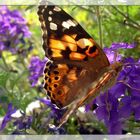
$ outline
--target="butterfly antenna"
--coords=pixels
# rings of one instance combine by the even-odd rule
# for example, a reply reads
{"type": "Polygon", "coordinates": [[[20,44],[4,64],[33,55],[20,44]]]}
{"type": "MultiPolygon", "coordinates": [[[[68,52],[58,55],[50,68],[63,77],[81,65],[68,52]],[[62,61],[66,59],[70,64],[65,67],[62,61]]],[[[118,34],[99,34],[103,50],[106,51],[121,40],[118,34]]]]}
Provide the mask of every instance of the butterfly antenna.
{"type": "Polygon", "coordinates": [[[66,111],[62,117],[58,126],[57,125],[58,130],[63,124],[67,122],[68,118],[77,110],[77,103],[75,104],[73,104],[72,107],[71,107],[66,111]]]}

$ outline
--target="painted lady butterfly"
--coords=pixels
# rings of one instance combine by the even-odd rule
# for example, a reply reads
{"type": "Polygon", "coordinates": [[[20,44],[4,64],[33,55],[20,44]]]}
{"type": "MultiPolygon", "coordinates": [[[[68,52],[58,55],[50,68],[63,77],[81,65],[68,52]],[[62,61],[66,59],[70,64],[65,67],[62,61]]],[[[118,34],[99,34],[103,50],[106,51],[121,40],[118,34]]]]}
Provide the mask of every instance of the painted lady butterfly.
{"type": "Polygon", "coordinates": [[[40,22],[41,22],[41,27],[43,31],[43,46],[46,55],[50,60],[46,65],[44,72],[45,76],[45,83],[44,87],[52,102],[58,106],[56,107],[62,108],[70,105],[68,111],[64,115],[59,126],[66,122],[70,114],[72,114],[78,107],[82,105],[86,102],[94,99],[96,95],[98,95],[100,91],[109,86],[113,84],[118,74],[122,67],[122,64],[119,62],[117,62],[112,65],[109,62],[107,57],[103,51],[90,35],[69,15],[63,10],[58,6],[46,4],[46,2],[42,1],[39,7],[38,13],[40,22]]]}

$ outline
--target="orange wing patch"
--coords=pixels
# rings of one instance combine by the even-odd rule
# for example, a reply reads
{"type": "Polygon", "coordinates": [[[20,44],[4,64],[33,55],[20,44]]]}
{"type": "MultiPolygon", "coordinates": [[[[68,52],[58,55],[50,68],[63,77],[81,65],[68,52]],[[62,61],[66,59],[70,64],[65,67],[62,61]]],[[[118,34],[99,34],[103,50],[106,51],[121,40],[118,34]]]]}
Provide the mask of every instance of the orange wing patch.
{"type": "Polygon", "coordinates": [[[77,36],[75,35],[70,36],[68,35],[64,35],[63,37],[57,40],[54,36],[51,36],[50,40],[49,41],[50,45],[49,46],[53,49],[55,49],[66,50],[67,46],[71,51],[77,51],[77,45],[73,37],[77,36]]]}
{"type": "Polygon", "coordinates": [[[77,34],[70,35],[66,35],[66,34],[62,36],[60,40],[55,38],[56,37],[52,36],[51,37],[49,41],[49,46],[52,53],[52,57],[55,58],[64,58],[66,57],[70,59],[71,60],[83,60],[87,57],[96,57],[99,53],[99,51],[94,42],[93,39],[89,38],[82,38],[77,41],[75,41],[76,35],[77,34]],[[85,49],[85,52],[78,52],[78,49],[85,49]]]}
{"type": "Polygon", "coordinates": [[[52,57],[57,58],[62,58],[64,56],[61,54],[61,50],[55,49],[50,50],[52,51],[52,57]]]}
{"type": "Polygon", "coordinates": [[[90,46],[94,46],[94,44],[92,40],[93,39],[82,38],[78,40],[77,43],[78,46],[83,49],[87,47],[87,46],[92,47],[90,46]]]}
{"type": "Polygon", "coordinates": [[[67,78],[70,83],[79,79],[78,78],[76,75],[76,68],[72,68],[74,69],[70,70],[68,74],[67,73],[67,78]]]}
{"type": "MultiPolygon", "coordinates": [[[[76,44],[72,44],[61,40],[51,39],[49,40],[50,44],[51,45],[49,45],[51,49],[57,49],[62,50],[66,50],[66,47],[74,48],[76,48],[76,44]]],[[[77,49],[75,49],[75,50],[76,50],[77,49]]]]}
{"type": "Polygon", "coordinates": [[[70,35],[72,36],[68,35],[65,34],[61,39],[61,40],[69,43],[74,44],[76,43],[73,37],[76,35],[70,35]]]}
{"type": "Polygon", "coordinates": [[[79,53],[75,52],[71,52],[69,56],[71,60],[83,60],[86,56],[86,55],[79,53]]]}

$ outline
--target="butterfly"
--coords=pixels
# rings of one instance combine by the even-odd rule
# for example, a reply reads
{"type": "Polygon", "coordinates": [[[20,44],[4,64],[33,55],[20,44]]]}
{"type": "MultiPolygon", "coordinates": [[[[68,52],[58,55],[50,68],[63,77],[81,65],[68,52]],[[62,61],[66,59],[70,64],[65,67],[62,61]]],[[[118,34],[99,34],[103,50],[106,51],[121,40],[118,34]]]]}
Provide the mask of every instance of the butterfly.
{"type": "Polygon", "coordinates": [[[119,62],[115,62],[114,64],[110,64],[108,58],[100,47],[90,35],[84,30],[80,24],[62,9],[56,5],[48,4],[50,3],[43,0],[39,6],[38,12],[40,23],[41,23],[41,27],[43,31],[43,46],[45,53],[46,57],[50,59],[47,63],[44,70],[45,79],[44,82],[44,87],[53,104],[54,104],[59,108],[64,108],[68,106],[68,110],[61,119],[59,127],[67,121],[69,117],[77,108],[94,99],[103,89],[107,88],[113,84],[117,77],[119,72],[123,65],[119,62]]]}

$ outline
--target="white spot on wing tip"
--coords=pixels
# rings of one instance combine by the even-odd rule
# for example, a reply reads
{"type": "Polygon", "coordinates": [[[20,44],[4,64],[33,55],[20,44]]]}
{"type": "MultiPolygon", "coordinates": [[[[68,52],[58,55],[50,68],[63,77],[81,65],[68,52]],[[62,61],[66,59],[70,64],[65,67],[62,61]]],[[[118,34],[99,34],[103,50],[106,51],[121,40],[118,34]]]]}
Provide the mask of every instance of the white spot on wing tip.
{"type": "Polygon", "coordinates": [[[50,25],[50,29],[53,30],[57,30],[57,25],[56,24],[51,22],[50,25]]]}
{"type": "Polygon", "coordinates": [[[45,9],[43,9],[42,8],[41,13],[44,13],[45,9]]]}
{"type": "Polygon", "coordinates": [[[55,6],[53,10],[58,12],[62,10],[58,7],[56,6],[55,6]]]}
{"type": "Polygon", "coordinates": [[[70,26],[69,25],[65,20],[62,24],[62,26],[68,29],[69,29],[70,26]]]}
{"type": "Polygon", "coordinates": [[[78,24],[74,21],[70,20],[66,21],[72,26],[74,27],[78,24]]]}
{"type": "Polygon", "coordinates": [[[75,27],[77,24],[77,22],[73,21],[69,19],[69,20],[63,22],[62,25],[64,27],[68,29],[72,26],[75,27]]]}

